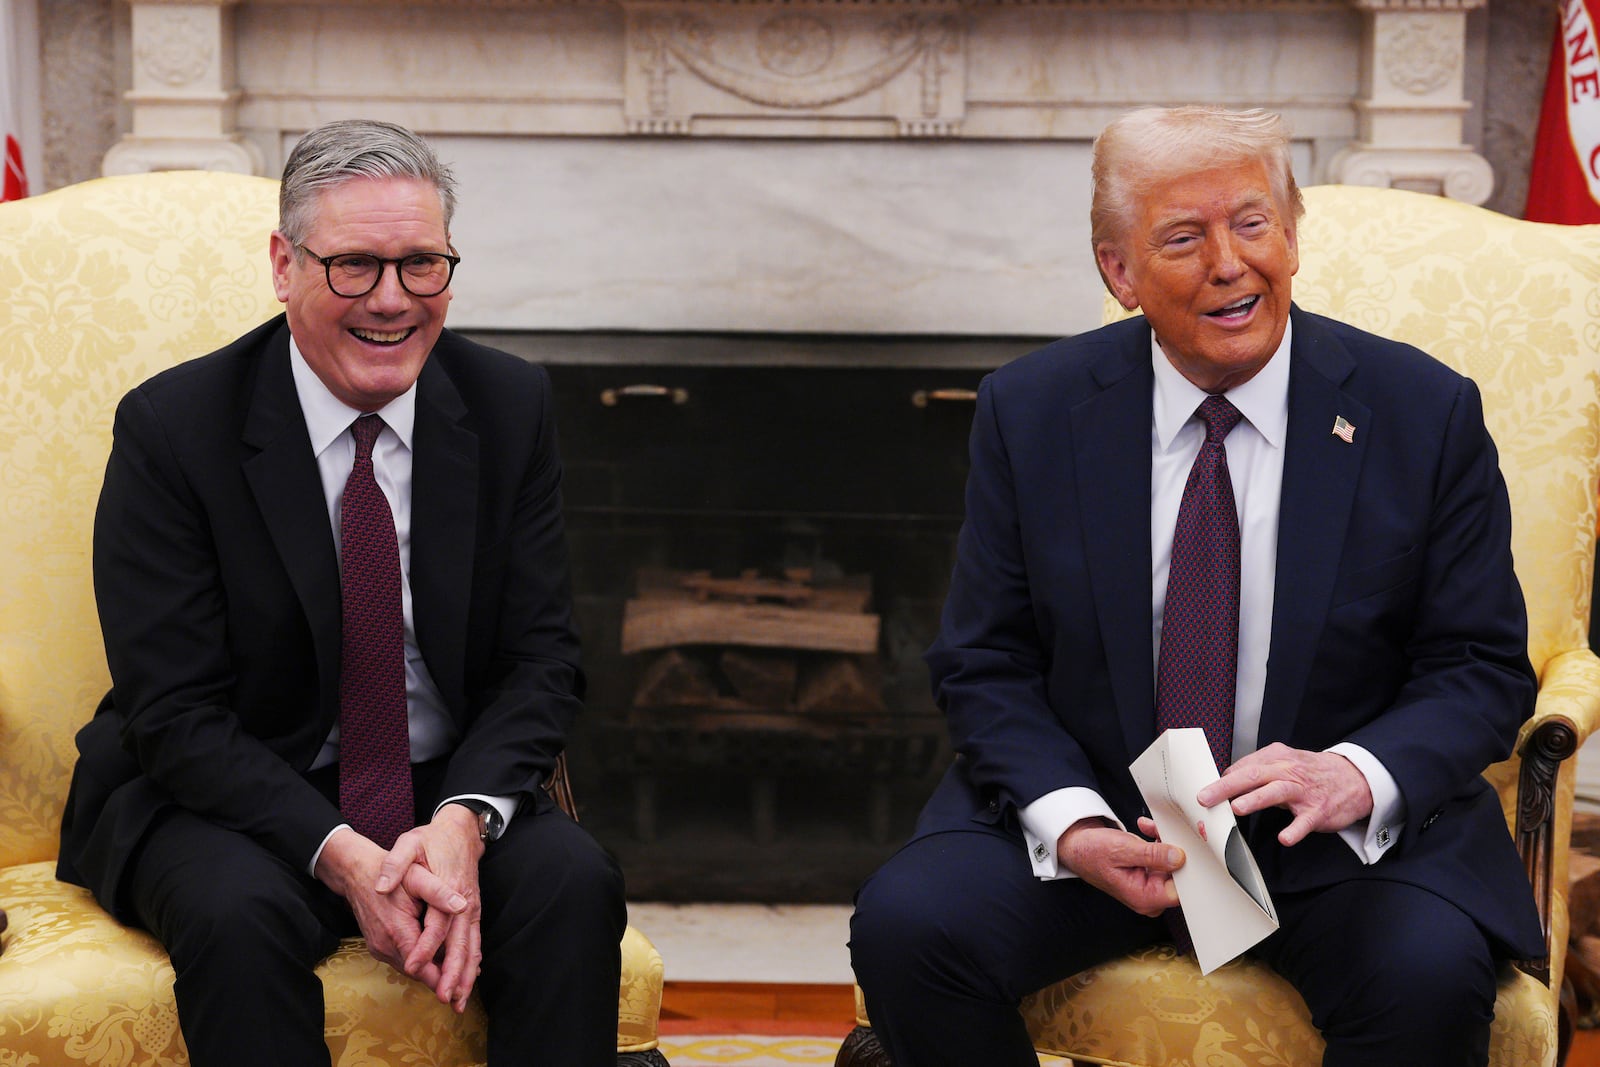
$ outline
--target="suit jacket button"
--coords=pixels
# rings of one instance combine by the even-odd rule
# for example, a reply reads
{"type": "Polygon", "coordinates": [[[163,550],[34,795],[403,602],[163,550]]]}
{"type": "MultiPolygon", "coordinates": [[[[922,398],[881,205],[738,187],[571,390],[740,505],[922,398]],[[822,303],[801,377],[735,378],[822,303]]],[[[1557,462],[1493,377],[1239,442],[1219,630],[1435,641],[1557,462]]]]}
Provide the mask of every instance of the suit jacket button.
{"type": "Polygon", "coordinates": [[[991,799],[988,803],[988,810],[992,813],[997,813],[999,809],[998,801],[995,799],[991,799]]]}

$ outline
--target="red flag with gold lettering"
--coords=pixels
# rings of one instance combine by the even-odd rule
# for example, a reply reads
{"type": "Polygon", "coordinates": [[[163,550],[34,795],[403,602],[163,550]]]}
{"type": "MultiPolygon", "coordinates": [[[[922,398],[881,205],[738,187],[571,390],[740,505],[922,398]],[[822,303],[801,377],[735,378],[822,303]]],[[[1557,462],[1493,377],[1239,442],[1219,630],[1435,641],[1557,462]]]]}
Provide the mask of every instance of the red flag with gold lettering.
{"type": "Polygon", "coordinates": [[[0,144],[3,148],[3,169],[0,173],[0,202],[19,199],[28,195],[28,186],[20,145],[20,58],[16,53],[18,36],[15,31],[10,2],[0,0],[0,144]]]}
{"type": "Polygon", "coordinates": [[[1600,0],[1560,0],[1560,17],[1553,46],[1534,152],[1524,218],[1532,221],[1566,223],[1600,223],[1600,48],[1595,29],[1600,22],[1600,0]]]}

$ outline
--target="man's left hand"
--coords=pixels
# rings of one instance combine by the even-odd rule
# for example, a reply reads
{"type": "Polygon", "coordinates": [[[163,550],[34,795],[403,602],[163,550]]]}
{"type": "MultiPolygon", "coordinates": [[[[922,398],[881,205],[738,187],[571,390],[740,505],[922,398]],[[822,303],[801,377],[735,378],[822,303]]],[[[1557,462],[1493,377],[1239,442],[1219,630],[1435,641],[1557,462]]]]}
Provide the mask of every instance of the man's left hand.
{"type": "Polygon", "coordinates": [[[430,823],[412,829],[401,836],[382,864],[376,886],[379,893],[407,883],[421,868],[467,899],[467,907],[454,915],[430,909],[424,919],[421,935],[404,962],[404,971],[416,977],[432,962],[439,966],[439,979],[433,990],[440,1001],[451,1005],[459,1013],[464,1011],[482,962],[481,921],[478,864],[485,847],[479,839],[477,817],[469,808],[459,804],[445,804],[430,823]]]}
{"type": "Polygon", "coordinates": [[[1220,779],[1199,791],[1198,802],[1208,807],[1228,798],[1235,816],[1244,816],[1272,807],[1285,807],[1295,816],[1291,823],[1277,837],[1285,847],[1295,845],[1313,832],[1339,832],[1372,814],[1373,798],[1365,776],[1343,755],[1294,749],[1277,742],[1235,761],[1220,779]]]}

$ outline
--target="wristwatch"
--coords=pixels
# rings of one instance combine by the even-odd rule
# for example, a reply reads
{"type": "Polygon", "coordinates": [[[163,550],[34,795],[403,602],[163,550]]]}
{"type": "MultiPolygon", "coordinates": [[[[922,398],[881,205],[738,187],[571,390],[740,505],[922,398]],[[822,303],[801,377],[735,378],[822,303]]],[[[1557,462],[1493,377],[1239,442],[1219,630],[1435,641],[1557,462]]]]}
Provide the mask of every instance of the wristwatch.
{"type": "Polygon", "coordinates": [[[487,802],[472,798],[463,798],[449,801],[465,807],[474,812],[477,817],[480,841],[487,844],[497,839],[504,830],[504,818],[496,808],[487,802]]]}

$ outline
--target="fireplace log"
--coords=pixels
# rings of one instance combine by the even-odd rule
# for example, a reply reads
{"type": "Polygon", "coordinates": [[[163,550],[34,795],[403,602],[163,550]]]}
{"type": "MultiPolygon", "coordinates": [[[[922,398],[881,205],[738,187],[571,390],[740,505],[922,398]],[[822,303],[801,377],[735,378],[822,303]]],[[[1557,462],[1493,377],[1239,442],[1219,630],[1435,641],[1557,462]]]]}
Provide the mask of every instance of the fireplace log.
{"type": "Polygon", "coordinates": [[[787,708],[794,696],[798,675],[798,656],[788,654],[751,651],[729,648],[722,652],[719,662],[722,673],[737,696],[759,706],[773,708],[787,708]]]}
{"type": "Polygon", "coordinates": [[[880,621],[878,614],[795,608],[764,604],[682,601],[665,598],[635,598],[625,604],[620,647],[625,654],[696,644],[726,645],[864,654],[876,652],[880,621]]]}
{"type": "Polygon", "coordinates": [[[803,606],[812,600],[815,591],[806,581],[787,578],[764,578],[752,571],[747,571],[737,578],[715,578],[706,572],[697,572],[684,576],[680,584],[700,601],[715,599],[730,600],[747,603],[777,602],[792,606],[803,606]]]}
{"type": "Polygon", "coordinates": [[[875,679],[876,660],[842,657],[819,657],[803,670],[797,686],[795,708],[802,712],[883,712],[885,707],[882,691],[875,679]]]}
{"type": "Polygon", "coordinates": [[[811,568],[785,568],[782,579],[764,579],[746,570],[739,578],[714,579],[708,571],[684,571],[655,567],[643,567],[636,574],[638,598],[650,600],[731,600],[738,602],[778,600],[820,611],[863,613],[869,610],[872,594],[871,575],[846,575],[818,583],[811,568]]]}

